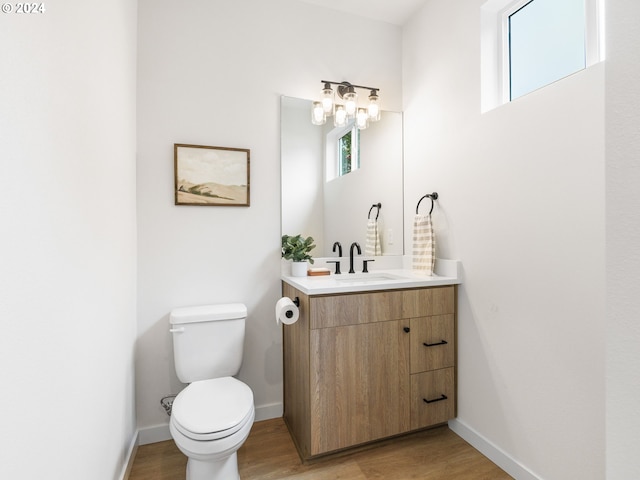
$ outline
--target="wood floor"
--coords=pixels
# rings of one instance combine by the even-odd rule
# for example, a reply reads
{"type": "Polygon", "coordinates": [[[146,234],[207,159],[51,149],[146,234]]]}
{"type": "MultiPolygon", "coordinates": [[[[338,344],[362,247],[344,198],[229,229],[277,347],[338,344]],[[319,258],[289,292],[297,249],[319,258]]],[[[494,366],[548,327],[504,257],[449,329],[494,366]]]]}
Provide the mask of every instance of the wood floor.
{"type": "MultiPolygon", "coordinates": [[[[398,438],[383,445],[336,458],[322,460],[306,465],[301,463],[283,420],[279,418],[255,423],[248,439],[238,452],[239,471],[242,480],[280,480],[287,479],[310,480],[350,480],[379,479],[393,480],[416,479],[441,480],[499,480],[512,478],[445,426],[398,438]]],[[[129,480],[185,480],[186,458],[175,446],[173,441],[139,446],[129,480]]]]}

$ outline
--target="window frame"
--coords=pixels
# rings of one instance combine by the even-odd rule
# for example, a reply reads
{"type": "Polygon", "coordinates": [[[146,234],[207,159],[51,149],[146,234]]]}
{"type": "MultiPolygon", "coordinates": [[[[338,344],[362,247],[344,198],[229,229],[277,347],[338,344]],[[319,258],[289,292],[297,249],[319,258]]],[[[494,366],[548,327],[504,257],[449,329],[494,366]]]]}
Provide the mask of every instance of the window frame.
{"type": "MultiPolygon", "coordinates": [[[[510,61],[509,20],[510,16],[535,0],[504,0],[503,7],[498,10],[498,33],[499,37],[498,46],[498,77],[499,105],[512,102],[511,95],[510,61]]],[[[585,69],[599,62],[604,60],[604,0],[585,0],[585,69]]],[[[486,5],[495,4],[498,0],[486,1],[486,5]]],[[[544,88],[550,84],[547,84],[539,88],[544,88]]],[[[579,69],[575,73],[584,69],[579,69]]]]}
{"type": "Polygon", "coordinates": [[[337,176],[341,177],[360,169],[360,133],[354,122],[338,135],[336,144],[337,152],[337,176]],[[351,163],[349,171],[343,172],[342,139],[348,135],[351,135],[351,163]]]}

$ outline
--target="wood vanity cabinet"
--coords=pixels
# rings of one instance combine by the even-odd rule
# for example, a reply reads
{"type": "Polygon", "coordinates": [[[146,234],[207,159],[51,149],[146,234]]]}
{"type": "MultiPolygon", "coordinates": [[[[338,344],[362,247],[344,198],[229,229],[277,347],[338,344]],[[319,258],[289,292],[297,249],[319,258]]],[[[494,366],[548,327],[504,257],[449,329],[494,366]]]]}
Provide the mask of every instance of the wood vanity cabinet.
{"type": "Polygon", "coordinates": [[[283,281],[283,295],[300,301],[300,316],[298,322],[283,327],[284,370],[284,417],[302,459],[306,460],[355,446],[443,423],[456,416],[456,286],[450,286],[329,295],[307,296],[283,281]]]}

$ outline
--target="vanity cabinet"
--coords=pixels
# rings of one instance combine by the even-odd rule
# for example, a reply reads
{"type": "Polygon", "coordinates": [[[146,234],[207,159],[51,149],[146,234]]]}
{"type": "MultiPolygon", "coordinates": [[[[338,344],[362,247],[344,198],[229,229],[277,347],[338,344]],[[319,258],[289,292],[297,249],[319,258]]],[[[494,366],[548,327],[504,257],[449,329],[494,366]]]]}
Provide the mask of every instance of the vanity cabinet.
{"type": "Polygon", "coordinates": [[[450,286],[328,295],[308,296],[284,282],[282,294],[300,301],[300,316],[298,322],[283,327],[284,361],[284,417],[301,457],[305,460],[393,436],[443,423],[456,415],[456,311],[456,286],[450,286]]]}

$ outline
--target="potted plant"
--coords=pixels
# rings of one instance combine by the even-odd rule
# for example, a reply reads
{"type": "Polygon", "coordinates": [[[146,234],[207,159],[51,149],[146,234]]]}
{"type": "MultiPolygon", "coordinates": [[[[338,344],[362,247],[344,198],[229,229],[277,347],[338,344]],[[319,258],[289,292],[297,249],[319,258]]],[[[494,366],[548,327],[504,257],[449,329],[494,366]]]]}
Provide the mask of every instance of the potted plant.
{"type": "Polygon", "coordinates": [[[307,276],[307,261],[313,265],[314,261],[309,253],[315,247],[314,240],[312,237],[303,238],[300,234],[294,236],[284,235],[282,237],[282,247],[281,249],[282,257],[293,262],[291,270],[293,276],[307,276]]]}

